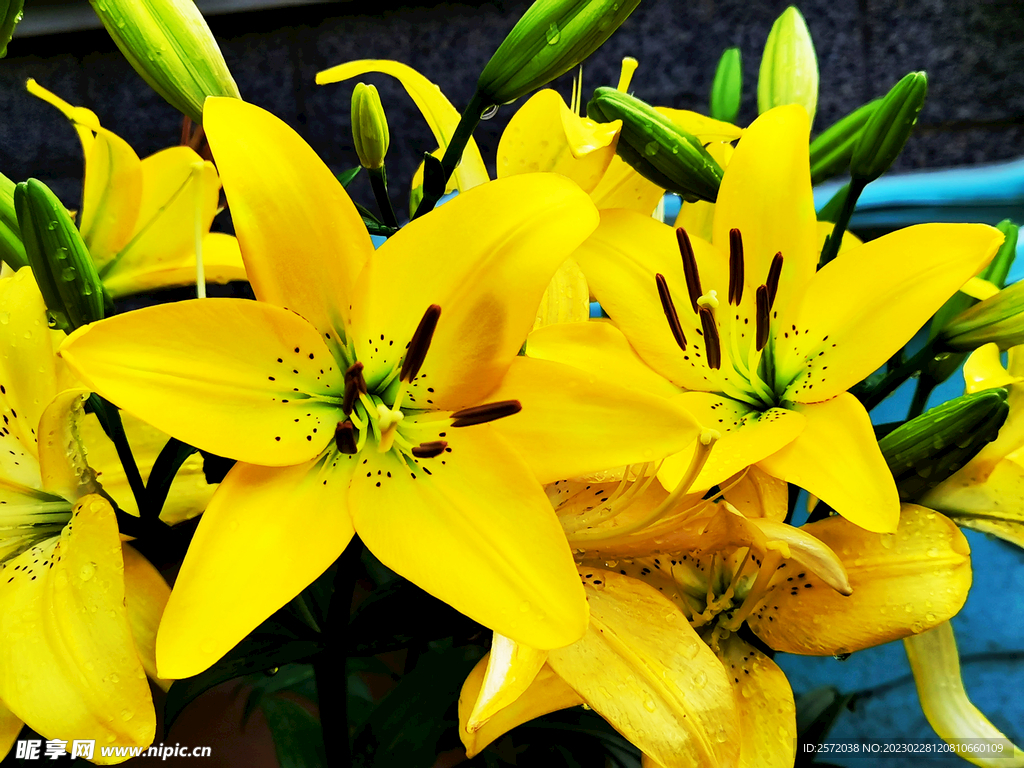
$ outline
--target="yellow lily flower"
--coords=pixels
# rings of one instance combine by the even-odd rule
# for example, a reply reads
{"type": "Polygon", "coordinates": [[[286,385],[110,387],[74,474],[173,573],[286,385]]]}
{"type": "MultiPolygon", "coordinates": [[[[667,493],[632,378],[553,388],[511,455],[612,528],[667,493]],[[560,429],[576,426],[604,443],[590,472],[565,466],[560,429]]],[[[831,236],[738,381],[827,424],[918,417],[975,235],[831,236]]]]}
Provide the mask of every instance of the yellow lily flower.
{"type": "MultiPolygon", "coordinates": [[[[602,211],[600,227],[574,255],[595,295],[638,355],[677,392],[672,397],[704,424],[724,434],[694,487],[710,488],[751,464],[805,489],[860,526],[879,532],[895,530],[899,506],[896,487],[879,451],[866,410],[846,390],[875,370],[909,339],[940,305],[993,256],[1003,235],[985,225],[938,224],[910,227],[848,251],[816,273],[819,250],[807,154],[808,118],[801,106],[786,106],[766,112],[748,128],[726,170],[715,210],[713,242],[706,242],[629,210],[602,211]]],[[[690,462],[690,452],[667,459],[659,474],[666,487],[675,487],[690,462]]]]}
{"type": "Polygon", "coordinates": [[[29,92],[57,108],[69,119],[79,135],[85,159],[85,175],[79,228],[107,292],[114,297],[174,286],[194,284],[197,276],[196,253],[198,244],[205,281],[219,283],[247,279],[235,237],[209,231],[218,207],[220,184],[216,168],[187,146],[170,147],[142,160],[124,140],[101,126],[95,113],[85,108],[72,106],[31,79],[26,83],[29,92]]]}
{"type": "MultiPolygon", "coordinates": [[[[26,268],[0,282],[0,348],[0,417],[0,642],[0,750],[9,749],[23,721],[47,739],[95,738],[100,744],[149,746],[155,735],[155,715],[146,675],[156,676],[154,648],[157,626],[170,590],[154,567],[128,544],[121,544],[114,510],[103,495],[85,458],[77,427],[85,389],[63,389],[68,377],[55,355],[54,334],[47,329],[45,307],[30,270],[26,268]]],[[[97,758],[97,762],[120,762],[124,759],[97,758]]]]}
{"type": "Polygon", "coordinates": [[[1008,366],[1003,367],[997,344],[987,344],[974,351],[965,363],[963,370],[967,394],[989,388],[1008,387],[1009,413],[995,440],[989,443],[966,465],[926,494],[921,502],[941,510],[962,526],[998,536],[1020,547],[1024,547],[1024,417],[1024,347],[1014,347],[1008,350],[1008,366]]]}
{"type": "Polygon", "coordinates": [[[232,99],[209,99],[204,110],[205,127],[222,175],[250,280],[259,301],[206,299],[147,308],[90,325],[68,338],[61,355],[82,379],[111,401],[190,444],[240,460],[221,485],[201,520],[165,612],[157,644],[161,675],[177,679],[205,669],[324,571],[339,556],[354,533],[388,566],[481,623],[531,645],[550,649],[575,641],[586,628],[586,606],[571,555],[539,482],[667,455],[693,440],[698,431],[689,413],[663,399],[600,382],[567,366],[517,356],[552,272],[595,227],[598,214],[579,188],[554,174],[537,174],[483,184],[403,228],[375,252],[360,218],[335,176],[292,129],[257,107],[232,99]],[[517,425],[508,441],[486,423],[517,425]]]}
{"type": "MultiPolygon", "coordinates": [[[[490,654],[470,673],[460,698],[460,733],[470,756],[516,725],[555,709],[586,703],[644,752],[654,766],[792,766],[796,747],[795,705],[786,677],[772,659],[737,634],[743,623],[774,650],[813,655],[847,653],[931,629],[955,614],[964,604],[971,580],[969,548],[958,528],[942,515],[915,505],[903,505],[899,529],[893,534],[870,533],[836,516],[798,529],[779,521],[784,505],[762,508],[763,517],[746,518],[732,505],[690,496],[661,526],[623,535],[616,532],[665,494],[656,484],[647,486],[612,519],[595,523],[594,512],[627,495],[619,484],[572,483],[552,491],[572,548],[585,551],[579,570],[592,612],[588,634],[571,646],[547,652],[526,648],[497,635],[490,654]]],[[[759,474],[735,479],[729,488],[740,499],[759,487],[771,496],[773,482],[759,474]]]]}

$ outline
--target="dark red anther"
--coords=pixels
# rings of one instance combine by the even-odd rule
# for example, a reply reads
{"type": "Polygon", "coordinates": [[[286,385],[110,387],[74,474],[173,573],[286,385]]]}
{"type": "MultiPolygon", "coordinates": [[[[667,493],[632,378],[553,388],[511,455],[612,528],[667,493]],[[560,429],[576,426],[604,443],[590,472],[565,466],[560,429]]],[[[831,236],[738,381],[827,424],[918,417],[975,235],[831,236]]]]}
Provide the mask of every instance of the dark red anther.
{"type": "Polygon", "coordinates": [[[356,399],[359,394],[367,394],[367,387],[362,373],[363,369],[363,363],[358,361],[347,369],[344,377],[345,385],[343,396],[342,410],[346,415],[350,414],[354,405],[356,399]]]}
{"type": "Polygon", "coordinates": [[[716,322],[711,308],[702,306],[699,310],[699,316],[701,321],[708,367],[715,370],[721,369],[721,351],[720,338],[716,322]]]}
{"type": "Polygon", "coordinates": [[[347,420],[337,425],[335,436],[335,442],[338,451],[345,454],[355,454],[357,451],[357,432],[355,427],[351,420],[347,420]]]}
{"type": "Polygon", "coordinates": [[[459,410],[451,415],[453,427],[463,427],[481,424],[514,415],[522,410],[522,404],[517,400],[505,400],[471,407],[459,410]]]}
{"type": "Polygon", "coordinates": [[[780,251],[774,257],[770,266],[769,273],[765,284],[767,289],[769,308],[773,306],[777,293],[783,265],[783,258],[780,251]]]}
{"type": "Polygon", "coordinates": [[[656,276],[656,283],[663,310],[674,338],[681,350],[686,350],[687,344],[683,330],[666,281],[663,275],[659,273],[656,276]]]}
{"type": "Polygon", "coordinates": [[[445,440],[431,441],[425,442],[413,447],[411,452],[414,457],[421,458],[433,458],[444,452],[448,444],[445,440]]]}
{"type": "Polygon", "coordinates": [[[682,259],[684,275],[693,312],[698,313],[698,300],[702,294],[702,291],[695,254],[685,229],[680,227],[676,230],[678,244],[682,259]]]}
{"type": "Polygon", "coordinates": [[[729,303],[739,307],[741,302],[744,285],[744,259],[742,237],[739,229],[733,228],[730,232],[730,262],[729,303]]]}
{"type": "Polygon", "coordinates": [[[761,351],[767,343],[769,334],[770,316],[770,304],[767,286],[763,285],[757,288],[756,297],[756,347],[757,351],[761,351]]]}
{"type": "Polygon", "coordinates": [[[414,334],[407,350],[400,374],[400,381],[411,382],[418,374],[422,366],[429,348],[442,309],[436,304],[430,306],[425,312],[414,334]]]}

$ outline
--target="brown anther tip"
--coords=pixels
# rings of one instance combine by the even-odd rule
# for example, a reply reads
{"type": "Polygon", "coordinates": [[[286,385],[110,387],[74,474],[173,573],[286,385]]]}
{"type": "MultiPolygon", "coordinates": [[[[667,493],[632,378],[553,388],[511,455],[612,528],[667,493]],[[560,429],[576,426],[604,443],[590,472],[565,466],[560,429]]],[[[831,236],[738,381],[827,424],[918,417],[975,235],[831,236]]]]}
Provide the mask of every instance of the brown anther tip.
{"type": "Polygon", "coordinates": [[[757,287],[756,296],[756,347],[757,351],[761,351],[765,346],[768,340],[770,321],[770,304],[768,296],[768,289],[766,285],[757,287]]]}
{"type": "Polygon", "coordinates": [[[351,420],[338,423],[335,435],[335,442],[338,451],[345,454],[355,454],[357,451],[357,435],[355,427],[351,420]]]}
{"type": "Polygon", "coordinates": [[[368,390],[363,375],[363,363],[357,361],[346,370],[344,378],[345,383],[345,387],[343,395],[342,410],[346,415],[350,414],[355,403],[356,398],[360,394],[367,394],[368,390]]]}
{"type": "Polygon", "coordinates": [[[676,229],[677,240],[683,264],[683,269],[692,309],[694,313],[698,313],[698,300],[703,293],[701,286],[696,258],[688,234],[684,228],[680,227],[676,229]]]}
{"type": "Polygon", "coordinates": [[[443,440],[425,442],[413,447],[411,451],[413,456],[419,458],[433,458],[444,452],[448,445],[447,441],[443,440]]]}
{"type": "Polygon", "coordinates": [[[674,338],[681,350],[686,350],[687,344],[684,333],[665,278],[662,274],[658,273],[656,276],[656,284],[663,310],[674,338]]]}
{"type": "Polygon", "coordinates": [[[729,303],[737,306],[741,303],[744,284],[744,258],[742,238],[740,229],[732,228],[730,232],[730,266],[729,303]]]}
{"type": "Polygon", "coordinates": [[[453,427],[463,427],[481,424],[514,415],[522,410],[522,404],[517,400],[505,400],[462,409],[451,414],[453,427]]]}
{"type": "Polygon", "coordinates": [[[767,293],[769,308],[773,306],[777,293],[783,265],[783,257],[780,251],[773,258],[765,285],[767,289],[767,293]]]}
{"type": "Polygon", "coordinates": [[[705,344],[705,349],[708,367],[714,370],[721,369],[721,352],[720,337],[711,307],[700,307],[699,312],[705,344]]]}
{"type": "Polygon", "coordinates": [[[426,356],[442,310],[439,305],[433,304],[428,307],[414,333],[407,350],[400,374],[400,381],[410,382],[418,375],[426,356]]]}

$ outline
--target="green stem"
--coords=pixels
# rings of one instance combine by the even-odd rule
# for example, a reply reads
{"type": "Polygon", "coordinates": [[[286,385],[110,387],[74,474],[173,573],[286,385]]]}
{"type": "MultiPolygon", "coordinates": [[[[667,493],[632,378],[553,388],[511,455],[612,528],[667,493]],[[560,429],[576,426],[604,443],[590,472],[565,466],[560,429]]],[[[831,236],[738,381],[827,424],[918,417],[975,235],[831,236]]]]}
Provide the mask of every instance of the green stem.
{"type": "Polygon", "coordinates": [[[368,169],[368,173],[370,180],[372,189],[384,224],[389,227],[398,229],[398,222],[387,190],[386,175],[385,167],[377,169],[368,169]]]}
{"type": "Polygon", "coordinates": [[[912,402],[907,415],[908,420],[915,418],[923,413],[929,397],[937,384],[937,382],[929,376],[923,374],[919,379],[916,386],[912,402]]]}
{"type": "Polygon", "coordinates": [[[118,409],[110,403],[96,394],[91,394],[89,400],[92,409],[96,414],[101,426],[114,445],[140,513],[146,508],[146,489],[126,436],[118,409]]]}
{"type": "Polygon", "coordinates": [[[848,192],[844,200],[832,232],[828,237],[823,248],[818,268],[827,264],[835,258],[839,251],[843,236],[847,229],[858,199],[866,186],[866,182],[855,179],[850,182],[848,192]]]}
{"type": "Polygon", "coordinates": [[[432,210],[445,191],[448,182],[462,158],[465,149],[481,119],[485,110],[489,105],[485,104],[478,93],[474,93],[464,112],[460,115],[460,120],[442,158],[443,182],[438,189],[428,189],[425,182],[423,190],[423,197],[413,217],[418,218],[432,210]]]}

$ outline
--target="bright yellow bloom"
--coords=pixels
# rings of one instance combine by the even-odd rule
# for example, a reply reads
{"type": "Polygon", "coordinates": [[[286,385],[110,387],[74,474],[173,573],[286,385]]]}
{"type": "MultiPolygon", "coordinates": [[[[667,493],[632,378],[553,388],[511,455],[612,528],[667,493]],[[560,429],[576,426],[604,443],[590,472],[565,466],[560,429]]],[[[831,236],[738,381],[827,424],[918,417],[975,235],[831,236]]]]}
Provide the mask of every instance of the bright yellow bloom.
{"type": "Polygon", "coordinates": [[[256,301],[206,299],[148,308],[93,324],[69,338],[61,352],[73,369],[103,396],[188,443],[237,460],[202,518],[168,604],[157,645],[161,675],[177,679],[205,669],[324,571],[338,557],[355,531],[382,562],[478,621],[522,642],[549,649],[573,642],[586,629],[586,607],[568,547],[539,483],[668,455],[694,439],[698,429],[686,411],[666,400],[601,382],[567,366],[517,356],[552,272],[596,226],[597,212],[579,188],[554,174],[536,174],[483,184],[406,226],[375,252],[357,211],[332,173],[294,131],[265,111],[230,98],[207,101],[204,125],[220,169],[256,301]]]}
{"type": "MultiPolygon", "coordinates": [[[[808,120],[802,106],[787,106],[766,112],[747,130],[727,168],[715,208],[712,242],[707,242],[628,210],[603,211],[599,228],[575,254],[592,291],[643,361],[675,388],[674,398],[703,424],[724,434],[694,487],[710,488],[752,464],[809,491],[853,522],[875,532],[895,530],[899,505],[895,485],[879,451],[866,410],[845,390],[874,371],[901,347],[940,305],[992,257],[1003,235],[984,225],[938,224],[911,227],[847,251],[816,273],[819,252],[807,154],[808,120]]],[[[674,487],[690,462],[689,452],[668,459],[658,475],[668,487],[674,487]]],[[[563,351],[566,363],[593,353],[563,351]]]]}
{"type": "Polygon", "coordinates": [[[187,146],[170,147],[142,160],[124,140],[101,126],[95,113],[85,108],[72,106],[30,79],[27,85],[29,92],[57,108],[71,121],[80,138],[85,158],[85,175],[79,228],[107,292],[114,297],[196,282],[196,245],[199,241],[205,281],[219,283],[247,279],[235,237],[208,231],[218,208],[220,184],[216,169],[187,146]]]}
{"type": "Polygon", "coordinates": [[[460,702],[461,735],[471,756],[512,727],[546,712],[585,702],[650,757],[655,766],[792,766],[796,742],[795,708],[789,683],[776,663],[737,634],[744,623],[771,649],[821,656],[851,652],[930,629],[959,611],[972,581],[967,542],[952,521],[924,508],[905,504],[896,534],[872,534],[836,516],[798,529],[780,522],[786,501],[778,483],[754,470],[726,485],[726,496],[769,517],[745,518],[729,501],[720,504],[693,496],[657,526],[630,534],[616,534],[666,495],[656,484],[644,486],[611,519],[597,522],[595,516],[632,494],[628,483],[563,483],[549,490],[573,549],[586,550],[579,568],[592,613],[588,633],[574,645],[544,653],[496,636],[491,652],[466,680],[460,702]]]}

